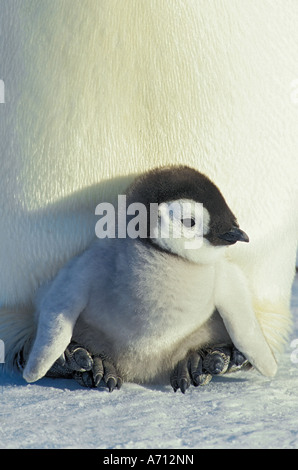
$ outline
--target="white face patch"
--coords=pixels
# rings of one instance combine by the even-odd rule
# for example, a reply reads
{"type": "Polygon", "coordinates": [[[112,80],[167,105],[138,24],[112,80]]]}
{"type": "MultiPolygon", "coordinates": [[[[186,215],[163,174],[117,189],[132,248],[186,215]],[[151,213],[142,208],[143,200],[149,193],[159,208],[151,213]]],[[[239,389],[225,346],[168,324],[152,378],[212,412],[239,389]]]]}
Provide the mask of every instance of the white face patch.
{"type": "Polygon", "coordinates": [[[199,249],[199,241],[202,245],[203,231],[204,224],[203,219],[204,214],[203,209],[203,205],[194,201],[186,199],[180,199],[182,200],[170,201],[166,203],[161,203],[158,207],[158,224],[156,228],[156,238],[160,239],[183,239],[184,241],[188,240],[197,242],[197,246],[199,249]]]}
{"type": "Polygon", "coordinates": [[[187,199],[182,199],[163,203],[158,206],[158,223],[151,235],[154,242],[162,248],[189,260],[196,263],[201,263],[205,264],[213,261],[219,256],[222,251],[211,245],[203,236],[209,232],[210,226],[210,216],[208,210],[203,207],[203,204],[187,199]]]}
{"type": "Polygon", "coordinates": [[[207,209],[205,208],[203,208],[203,235],[205,235],[209,233],[210,225],[209,227],[210,219],[210,215],[207,209]]]}

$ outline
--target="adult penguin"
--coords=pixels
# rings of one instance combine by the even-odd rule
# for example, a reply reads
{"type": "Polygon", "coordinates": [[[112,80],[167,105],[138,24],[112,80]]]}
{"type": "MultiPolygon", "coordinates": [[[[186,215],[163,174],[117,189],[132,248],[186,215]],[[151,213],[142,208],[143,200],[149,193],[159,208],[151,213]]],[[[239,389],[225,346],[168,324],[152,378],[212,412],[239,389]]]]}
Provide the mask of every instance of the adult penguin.
{"type": "Polygon", "coordinates": [[[275,353],[282,347],[290,326],[289,302],[294,272],[298,230],[297,193],[298,158],[297,106],[293,94],[297,76],[298,36],[298,2],[250,0],[249,4],[235,0],[207,3],[202,0],[115,0],[81,1],[15,0],[1,3],[1,78],[5,84],[5,104],[0,104],[1,212],[0,238],[1,286],[0,338],[6,343],[6,365],[12,364],[16,354],[30,343],[34,330],[32,301],[37,287],[53,277],[64,263],[87,246],[94,235],[96,205],[102,201],[113,202],[135,176],[153,167],[181,163],[198,169],[211,178],[224,194],[228,204],[251,237],[249,246],[237,245],[230,250],[231,261],[241,268],[248,280],[256,314],[268,342],[275,353]]]}

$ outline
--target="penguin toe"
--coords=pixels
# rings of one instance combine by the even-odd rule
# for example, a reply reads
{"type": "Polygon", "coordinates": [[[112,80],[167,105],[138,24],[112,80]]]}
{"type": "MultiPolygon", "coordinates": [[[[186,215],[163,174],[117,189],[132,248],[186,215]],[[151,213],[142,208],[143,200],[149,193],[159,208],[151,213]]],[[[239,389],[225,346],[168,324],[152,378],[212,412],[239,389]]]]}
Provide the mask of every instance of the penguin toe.
{"type": "Polygon", "coordinates": [[[170,382],[175,393],[179,388],[184,395],[186,391],[189,387],[191,383],[188,367],[188,359],[186,356],[186,358],[180,361],[179,361],[170,377],[170,382]]]}
{"type": "Polygon", "coordinates": [[[115,365],[110,357],[104,354],[101,354],[100,357],[102,361],[103,367],[103,382],[110,392],[117,388],[118,390],[121,388],[123,381],[121,376],[118,372],[115,365]]]}
{"type": "Polygon", "coordinates": [[[97,388],[106,387],[111,392],[118,388],[118,391],[121,387],[123,382],[122,378],[118,372],[111,358],[104,354],[100,354],[92,356],[92,366],[91,370],[82,372],[76,372],[74,375],[75,380],[81,385],[90,388],[97,388]]]}
{"type": "Polygon", "coordinates": [[[70,342],[62,357],[58,359],[47,373],[46,376],[56,378],[74,378],[81,386],[89,388],[99,387],[103,386],[108,388],[109,392],[121,388],[123,381],[121,376],[118,372],[113,360],[105,354],[92,355],[86,348],[79,344],[74,342],[70,342]]]}
{"type": "Polygon", "coordinates": [[[188,363],[190,374],[192,380],[192,384],[195,386],[200,386],[207,385],[210,381],[212,379],[212,375],[204,370],[203,369],[203,360],[202,355],[198,352],[191,352],[188,358],[188,363]]]}
{"type": "Polygon", "coordinates": [[[92,358],[88,351],[82,346],[72,341],[65,351],[65,358],[66,364],[68,368],[74,371],[82,371],[82,372],[91,370],[93,363],[92,358]]]}
{"type": "Polygon", "coordinates": [[[229,372],[233,372],[241,369],[245,370],[249,370],[252,366],[246,358],[243,353],[238,350],[237,348],[233,347],[229,366],[228,371],[229,372]]]}
{"type": "Polygon", "coordinates": [[[184,394],[191,384],[195,386],[195,387],[199,386],[206,385],[211,381],[212,375],[203,371],[203,362],[200,353],[196,352],[190,352],[185,359],[181,360],[176,366],[170,378],[170,382],[175,393],[179,388],[183,394],[184,394]]]}
{"type": "Polygon", "coordinates": [[[58,378],[72,378],[75,373],[88,371],[92,369],[93,361],[91,356],[87,349],[80,345],[72,341],[68,346],[64,352],[57,360],[49,370],[46,374],[47,377],[58,378]]]}
{"type": "Polygon", "coordinates": [[[251,367],[244,355],[237,349],[233,346],[221,345],[219,346],[209,347],[202,350],[189,352],[184,359],[179,362],[174,369],[170,377],[170,382],[174,392],[180,389],[183,395],[192,383],[195,387],[206,385],[211,381],[212,377],[241,369],[247,369],[251,367]]]}
{"type": "Polygon", "coordinates": [[[74,371],[73,377],[81,386],[89,388],[93,388],[94,387],[94,383],[92,375],[90,372],[91,371],[86,371],[82,372],[76,371],[75,373],[74,371]]]}
{"type": "Polygon", "coordinates": [[[220,375],[225,373],[228,369],[230,361],[231,353],[231,347],[217,347],[210,349],[208,348],[205,352],[205,356],[203,360],[203,369],[212,375],[220,375]]]}

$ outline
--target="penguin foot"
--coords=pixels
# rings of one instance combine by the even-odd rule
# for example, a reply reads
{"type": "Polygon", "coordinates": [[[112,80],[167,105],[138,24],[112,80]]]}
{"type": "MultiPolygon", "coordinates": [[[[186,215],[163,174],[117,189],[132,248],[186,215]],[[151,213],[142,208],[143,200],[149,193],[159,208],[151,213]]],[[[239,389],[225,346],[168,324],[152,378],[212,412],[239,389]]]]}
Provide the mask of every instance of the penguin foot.
{"type": "Polygon", "coordinates": [[[204,351],[203,368],[211,374],[211,376],[224,374],[228,369],[230,363],[231,355],[231,348],[223,346],[224,347],[209,348],[204,351]]]}
{"type": "Polygon", "coordinates": [[[234,372],[241,369],[247,369],[251,368],[251,365],[245,357],[239,350],[232,346],[219,346],[212,348],[207,348],[199,352],[190,352],[186,357],[177,364],[170,378],[170,382],[175,392],[180,388],[181,392],[184,393],[191,385],[198,386],[207,385],[211,380],[213,376],[220,375],[227,373],[234,372]]]}
{"type": "Polygon", "coordinates": [[[191,384],[195,386],[203,385],[207,385],[210,381],[212,379],[212,375],[210,373],[203,370],[203,359],[202,355],[198,352],[192,352],[187,355],[185,359],[181,360],[176,366],[170,378],[170,382],[175,392],[180,388],[181,392],[184,394],[191,384]]]}
{"type": "Polygon", "coordinates": [[[112,360],[108,356],[103,354],[93,356],[93,362],[92,366],[90,370],[80,371],[75,371],[73,376],[76,381],[81,385],[90,388],[94,388],[98,387],[102,384],[108,388],[109,392],[112,392],[115,388],[120,389],[123,382],[122,378],[114,365],[112,360]]]}
{"type": "Polygon", "coordinates": [[[50,369],[46,374],[47,377],[60,378],[72,378],[75,372],[81,372],[90,371],[93,365],[93,361],[92,357],[88,351],[82,346],[72,341],[67,348],[57,361],[53,365],[50,369]]]}
{"type": "Polygon", "coordinates": [[[115,388],[120,389],[123,382],[114,365],[112,360],[106,354],[92,355],[86,350],[86,348],[72,341],[68,346],[64,353],[53,365],[46,375],[47,377],[58,378],[73,378],[81,385],[85,387],[92,388],[99,387],[101,383],[105,385],[111,393],[115,388]]]}
{"type": "Polygon", "coordinates": [[[241,369],[247,370],[252,367],[244,355],[238,349],[233,346],[219,346],[212,348],[208,348],[204,350],[203,369],[208,372],[213,376],[237,371],[241,369]]]}

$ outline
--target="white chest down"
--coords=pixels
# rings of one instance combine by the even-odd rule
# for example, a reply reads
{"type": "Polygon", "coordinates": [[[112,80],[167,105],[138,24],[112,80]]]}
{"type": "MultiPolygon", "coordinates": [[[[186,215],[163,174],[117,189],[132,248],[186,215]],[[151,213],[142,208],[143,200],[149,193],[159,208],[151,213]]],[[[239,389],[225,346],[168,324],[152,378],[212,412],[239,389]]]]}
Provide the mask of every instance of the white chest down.
{"type": "Polygon", "coordinates": [[[157,259],[165,254],[158,251],[152,256],[152,252],[148,253],[141,243],[141,249],[131,251],[130,263],[122,266],[119,261],[117,271],[113,270],[113,282],[108,274],[110,266],[110,261],[104,259],[103,251],[96,244],[64,268],[53,282],[40,305],[37,335],[24,372],[25,379],[30,382],[40,379],[64,351],[71,340],[77,320],[87,324],[88,328],[79,328],[79,338],[95,352],[103,350],[115,356],[124,375],[131,380],[145,381],[154,377],[168,358],[187,352],[187,348],[195,345],[188,342],[213,313],[217,309],[234,344],[261,373],[270,377],[276,373],[276,363],[255,316],[246,279],[239,268],[223,258],[208,266],[189,263],[182,259],[178,261],[175,256],[167,256],[167,262],[160,264],[157,259]],[[106,262],[105,269],[98,271],[98,266],[106,262]],[[147,371],[145,375],[139,371],[147,366],[147,371]],[[146,270],[143,266],[147,259],[146,270]],[[179,349],[182,342],[183,348],[179,349]]]}

